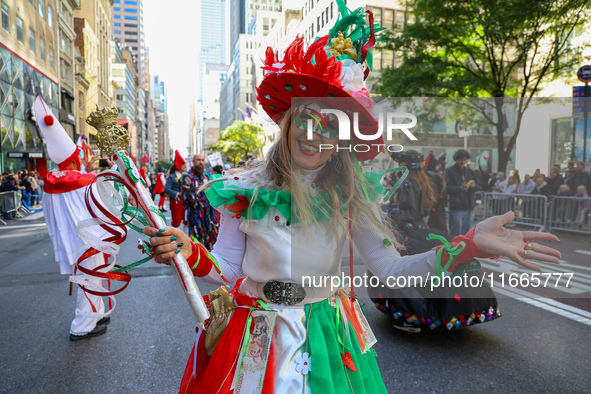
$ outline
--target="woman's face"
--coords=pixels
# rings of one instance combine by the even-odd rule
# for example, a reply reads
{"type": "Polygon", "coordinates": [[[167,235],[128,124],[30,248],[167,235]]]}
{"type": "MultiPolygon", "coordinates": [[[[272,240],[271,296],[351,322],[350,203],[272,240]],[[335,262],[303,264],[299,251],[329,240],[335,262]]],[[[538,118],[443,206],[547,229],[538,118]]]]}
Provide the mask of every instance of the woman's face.
{"type": "MultiPolygon", "coordinates": [[[[311,140],[307,139],[307,131],[298,127],[292,118],[289,134],[290,142],[290,148],[293,162],[300,168],[308,170],[314,170],[320,167],[328,161],[331,156],[335,153],[338,142],[338,136],[334,138],[328,138],[313,131],[311,140]]],[[[331,121],[327,123],[329,128],[335,127],[331,121]]],[[[305,105],[305,102],[299,105],[305,105]]]]}

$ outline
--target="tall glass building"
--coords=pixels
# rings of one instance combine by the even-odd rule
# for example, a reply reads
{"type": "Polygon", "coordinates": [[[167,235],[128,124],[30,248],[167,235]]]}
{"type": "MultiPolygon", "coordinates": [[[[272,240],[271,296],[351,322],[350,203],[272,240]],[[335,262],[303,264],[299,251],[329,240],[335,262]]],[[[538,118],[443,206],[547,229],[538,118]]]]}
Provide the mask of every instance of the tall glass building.
{"type": "Polygon", "coordinates": [[[203,92],[203,79],[206,64],[227,64],[226,52],[227,30],[226,24],[227,0],[201,0],[201,48],[199,56],[199,102],[203,103],[204,99],[203,94],[215,94],[219,97],[219,92],[203,92]]]}
{"type": "Polygon", "coordinates": [[[113,37],[121,42],[122,46],[128,46],[136,57],[138,68],[138,74],[139,86],[146,91],[149,84],[146,68],[147,58],[143,22],[143,7],[142,0],[114,0],[111,9],[111,13],[112,33],[113,37]]]}

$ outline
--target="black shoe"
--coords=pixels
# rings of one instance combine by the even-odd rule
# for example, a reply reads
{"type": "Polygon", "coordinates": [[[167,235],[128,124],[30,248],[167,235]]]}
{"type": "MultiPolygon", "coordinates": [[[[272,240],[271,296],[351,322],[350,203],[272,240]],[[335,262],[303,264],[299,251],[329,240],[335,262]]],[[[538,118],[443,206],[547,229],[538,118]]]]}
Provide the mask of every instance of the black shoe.
{"type": "Polygon", "coordinates": [[[110,316],[105,316],[107,317],[104,317],[97,322],[97,326],[100,325],[108,325],[110,322],[110,316]]]}
{"type": "Polygon", "coordinates": [[[84,339],[88,339],[92,337],[98,336],[104,334],[107,330],[107,326],[105,325],[97,325],[93,330],[88,333],[84,335],[78,335],[70,334],[70,341],[76,341],[84,339]]]}
{"type": "Polygon", "coordinates": [[[399,330],[412,333],[420,333],[422,329],[406,322],[401,323],[393,322],[393,327],[399,330]]]}

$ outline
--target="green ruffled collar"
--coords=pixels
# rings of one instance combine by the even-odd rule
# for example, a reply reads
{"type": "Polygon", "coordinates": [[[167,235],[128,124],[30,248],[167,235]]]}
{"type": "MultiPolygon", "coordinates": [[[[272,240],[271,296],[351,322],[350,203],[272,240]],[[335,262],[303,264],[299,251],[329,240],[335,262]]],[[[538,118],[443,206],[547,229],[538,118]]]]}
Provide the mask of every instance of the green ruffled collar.
{"type": "MultiPolygon", "coordinates": [[[[287,191],[279,190],[275,188],[269,190],[263,187],[256,188],[242,187],[228,183],[227,180],[212,183],[210,188],[204,191],[211,205],[215,207],[225,206],[232,212],[251,220],[259,220],[263,219],[271,207],[275,207],[285,218],[288,224],[297,222],[296,218],[292,218],[291,193],[287,191]],[[257,195],[253,202],[255,191],[257,195]]],[[[373,203],[378,197],[386,192],[385,188],[380,182],[384,172],[380,171],[363,172],[366,185],[367,196],[373,203]]],[[[316,221],[326,221],[330,219],[327,215],[327,210],[320,208],[328,205],[330,198],[329,192],[320,189],[311,200],[313,214],[316,221]]],[[[342,206],[341,213],[345,212],[348,207],[342,206]]],[[[337,185],[336,190],[340,195],[340,190],[337,185]]]]}

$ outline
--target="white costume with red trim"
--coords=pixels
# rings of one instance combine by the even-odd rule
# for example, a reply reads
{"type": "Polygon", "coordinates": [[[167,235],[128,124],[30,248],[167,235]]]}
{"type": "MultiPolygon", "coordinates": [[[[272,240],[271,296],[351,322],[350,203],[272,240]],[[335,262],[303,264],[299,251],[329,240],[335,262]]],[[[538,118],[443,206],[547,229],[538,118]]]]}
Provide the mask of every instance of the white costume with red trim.
{"type": "MultiPolygon", "coordinates": [[[[76,224],[91,217],[85,204],[85,194],[86,186],[95,179],[94,174],[84,174],[79,171],[71,169],[61,170],[57,169],[49,172],[46,176],[43,197],[43,209],[50,237],[54,246],[55,258],[59,265],[61,274],[74,275],[74,268],[78,255],[78,250],[86,244],[76,233],[76,224]]],[[[78,288],[76,309],[87,314],[93,313],[93,304],[97,313],[104,314],[104,304],[102,297],[84,293],[82,289],[78,288]]],[[[83,335],[93,330],[99,319],[85,317],[77,313],[71,324],[70,333],[76,335],[83,335]]],[[[93,269],[105,263],[105,256],[100,252],[82,262],[82,266],[89,269],[93,269]]],[[[97,285],[102,285],[102,279],[89,279],[97,285]]],[[[105,233],[93,235],[104,238],[105,233]]],[[[94,228],[90,228],[86,231],[98,232],[94,228]]]]}
{"type": "MultiPolygon", "coordinates": [[[[59,168],[48,172],[44,180],[44,188],[42,204],[49,234],[54,246],[55,259],[59,265],[61,274],[72,275],[78,256],[78,251],[86,243],[76,234],[76,224],[91,217],[85,203],[85,191],[87,186],[95,181],[94,174],[82,172],[67,166],[73,163],[80,169],[80,161],[78,149],[74,143],[67,135],[57,120],[48,125],[44,121],[44,116],[54,116],[39,96],[35,104],[35,112],[43,135],[47,143],[48,154],[53,161],[58,163],[59,168]]],[[[101,296],[86,295],[82,289],[78,288],[77,299],[77,313],[71,324],[70,333],[76,335],[84,335],[93,330],[99,319],[84,317],[78,311],[87,314],[95,312],[104,313],[104,304],[101,296]]],[[[101,252],[85,260],[81,265],[86,268],[93,269],[105,263],[105,256],[101,252]]],[[[98,227],[94,227],[86,230],[99,238],[106,233],[98,227]]],[[[89,281],[98,285],[102,285],[102,280],[90,279],[89,281]]]]}

